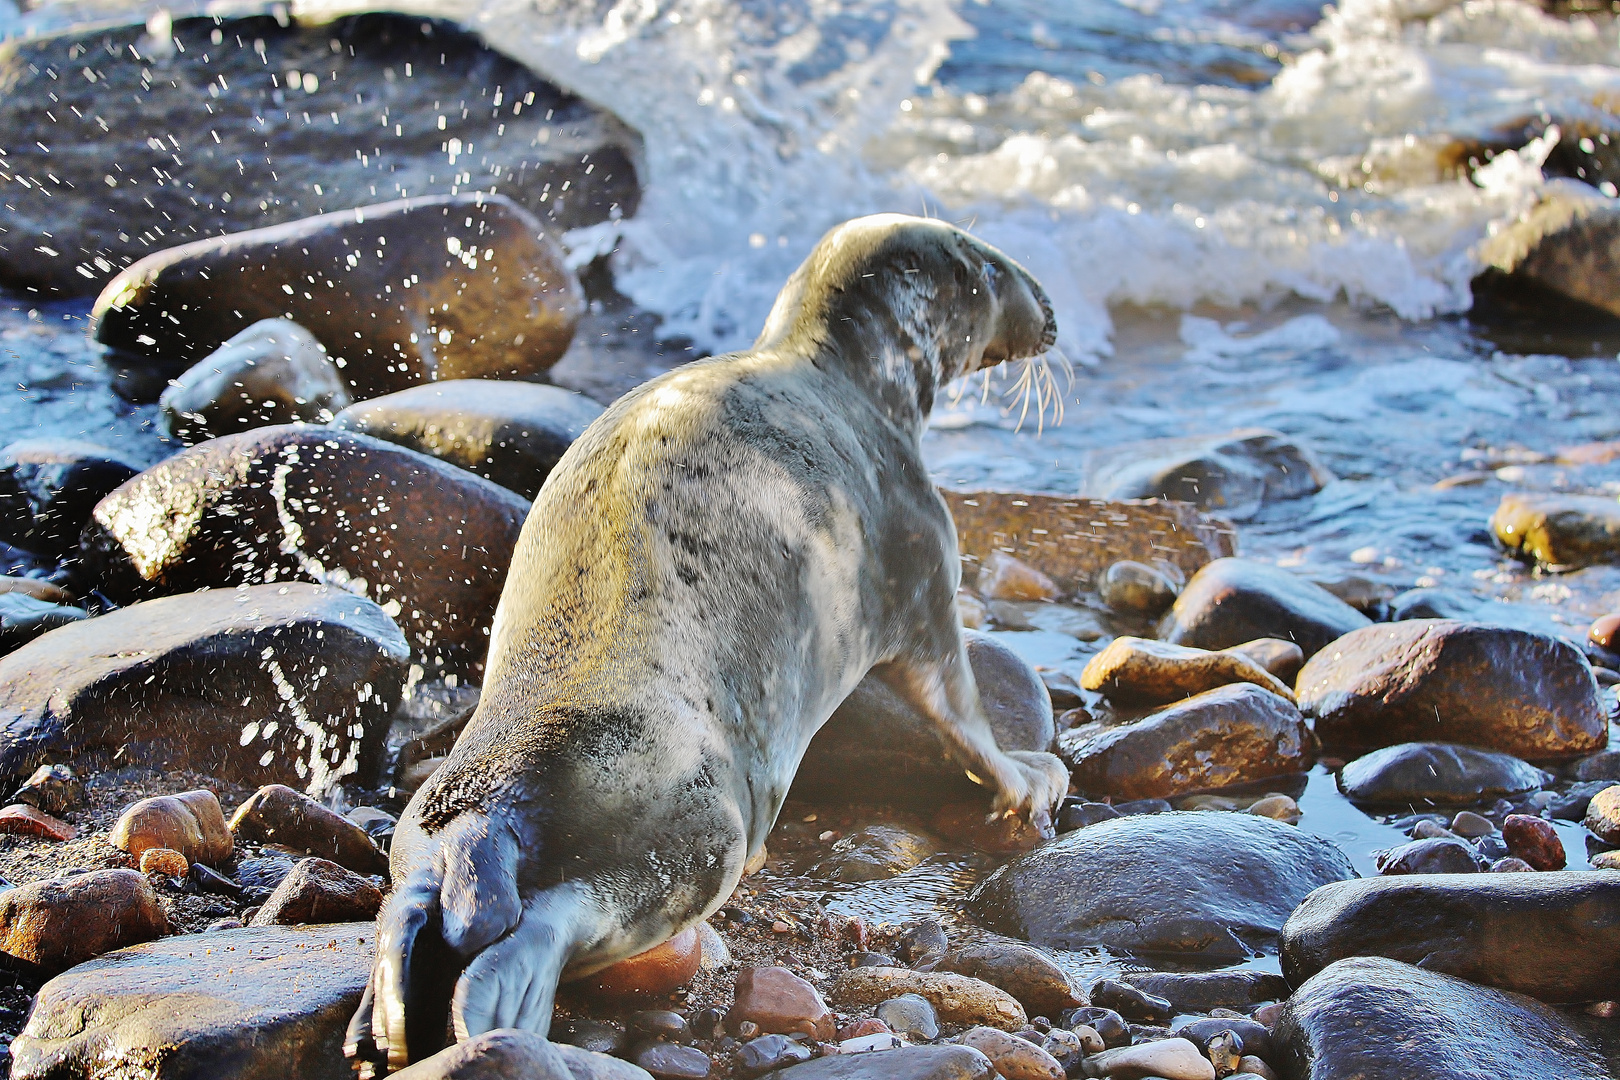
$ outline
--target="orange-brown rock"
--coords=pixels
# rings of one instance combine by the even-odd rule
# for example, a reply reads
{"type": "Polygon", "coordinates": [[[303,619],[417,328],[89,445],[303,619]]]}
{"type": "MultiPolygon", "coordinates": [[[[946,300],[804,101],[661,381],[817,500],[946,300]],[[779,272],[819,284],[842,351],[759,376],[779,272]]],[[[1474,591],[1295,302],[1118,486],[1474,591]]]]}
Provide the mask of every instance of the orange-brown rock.
{"type": "Polygon", "coordinates": [[[0,594],[15,592],[39,600],[54,604],[71,604],[73,599],[67,591],[46,581],[28,577],[0,576],[0,594]]]}
{"type": "Polygon", "coordinates": [[[1224,651],[1240,654],[1254,661],[1286,684],[1291,686],[1305,660],[1304,652],[1298,644],[1289,640],[1274,638],[1260,638],[1233,646],[1224,651]]]}
{"type": "Polygon", "coordinates": [[[195,790],[172,796],[160,796],[142,800],[128,807],[120,817],[110,838],[113,845],[139,858],[147,849],[166,848],[182,853],[188,860],[215,865],[229,858],[235,847],[216,796],[209,790],[195,790]]]}
{"type": "Polygon", "coordinates": [[[874,1005],[901,994],[917,994],[933,1005],[941,1022],[946,1024],[983,1025],[1006,1031],[1021,1031],[1028,1023],[1027,1014],[1018,1001],[1004,991],[981,980],[949,972],[924,972],[888,967],[863,967],[848,970],[839,975],[831,991],[832,999],[842,1005],[874,1005]]]}
{"type": "Polygon", "coordinates": [[[701,939],[697,928],[692,926],[652,949],[614,964],[588,977],[585,982],[592,994],[615,1001],[630,1001],[663,996],[684,985],[696,975],[702,959],[701,939]]]}
{"type": "Polygon", "coordinates": [[[1210,651],[1130,636],[1120,636],[1089,661],[1081,675],[1081,687],[1105,694],[1110,700],[1124,704],[1165,704],[1232,683],[1253,683],[1293,702],[1294,692],[1254,660],[1234,650],[1210,651]]]}
{"type": "Polygon", "coordinates": [[[1043,837],[1024,817],[1017,815],[1001,815],[992,813],[988,800],[981,799],[948,803],[937,810],[932,821],[932,829],[943,837],[966,844],[975,850],[993,854],[1017,854],[1030,850],[1043,841],[1043,837]]]}
{"type": "Polygon", "coordinates": [[[822,1040],[830,1040],[835,1034],[835,1020],[818,990],[810,983],[783,967],[752,967],[741,970],[736,977],[734,1003],[727,1015],[727,1027],[735,1032],[744,1021],[757,1025],[760,1032],[781,1034],[806,1033],[822,1040]]]}
{"type": "Polygon", "coordinates": [[[1049,576],[1021,561],[1000,551],[992,551],[982,564],[976,582],[977,593],[988,599],[1005,600],[1050,600],[1059,597],[1059,589],[1049,576]]]}
{"type": "Polygon", "coordinates": [[[386,858],[362,827],[304,794],[283,785],[275,784],[262,787],[236,810],[228,826],[235,840],[262,843],[275,843],[330,860],[359,874],[386,874],[388,865],[386,858]]]}
{"type": "Polygon", "coordinates": [[[0,892],[0,953],[51,975],[114,949],[158,938],[170,931],[166,914],[149,882],[137,871],[114,869],[36,882],[0,892]]]}
{"type": "Polygon", "coordinates": [[[249,925],[259,926],[349,922],[374,919],[382,903],[382,893],[371,881],[325,859],[307,858],[297,864],[255,914],[249,925]]]}
{"type": "Polygon", "coordinates": [[[1505,547],[1544,566],[1570,568],[1610,562],[1620,553],[1620,503],[1609,497],[1548,493],[1510,492],[1503,497],[1491,519],[1491,526],[1499,542],[1505,547]]]}
{"type": "Polygon", "coordinates": [[[189,863],[185,856],[179,852],[171,849],[158,847],[146,849],[140,856],[140,870],[144,875],[159,874],[175,877],[185,876],[189,869],[189,863]]]}
{"type": "Polygon", "coordinates": [[[0,809],[0,834],[23,835],[58,841],[71,840],[77,833],[76,827],[25,803],[16,803],[0,809]]]}

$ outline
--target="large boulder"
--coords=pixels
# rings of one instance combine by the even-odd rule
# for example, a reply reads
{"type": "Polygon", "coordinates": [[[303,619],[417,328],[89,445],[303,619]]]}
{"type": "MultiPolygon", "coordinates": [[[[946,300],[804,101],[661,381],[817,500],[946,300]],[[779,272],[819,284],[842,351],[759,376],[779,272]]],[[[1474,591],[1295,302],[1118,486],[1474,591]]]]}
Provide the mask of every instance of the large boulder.
{"type": "Polygon", "coordinates": [[[1084,795],[1121,801],[1166,797],[1307,771],[1314,761],[1314,747],[1304,719],[1292,702],[1256,685],[1245,682],[1223,686],[1186,699],[1132,723],[1116,726],[1090,724],[1064,732],[1059,739],[1059,754],[1072,769],[1074,784],[1084,795]]]}
{"type": "Polygon", "coordinates": [[[136,477],[100,502],[84,535],[85,559],[106,593],[118,601],[195,589],[302,579],[328,583],[374,600],[398,621],[426,666],[458,672],[481,666],[491,621],[528,504],[515,494],[438,460],[369,437],[318,427],[278,426],[215,439],[184,451],[136,477]]]}
{"type": "Polygon", "coordinates": [[[499,380],[447,380],[416,387],[354,405],[337,414],[332,426],[395,443],[454,464],[532,499],[560,457],[604,409],[587,397],[558,387],[499,380]]]}
{"type": "Polygon", "coordinates": [[[290,582],[231,590],[213,590],[148,601],[50,632],[0,660],[0,777],[15,785],[46,761],[110,761],[115,754],[154,767],[194,770],[245,783],[284,782],[320,793],[351,773],[364,782],[376,777],[390,713],[398,701],[411,654],[400,631],[377,604],[334,588],[290,582]]]}
{"type": "Polygon", "coordinates": [[[1564,569],[1620,561],[1620,503],[1613,498],[1555,493],[1533,493],[1511,492],[1503,496],[1490,521],[1494,535],[1504,547],[1547,568],[1564,569]]]}
{"type": "Polygon", "coordinates": [[[1314,494],[1335,477],[1310,449],[1293,442],[1281,432],[1260,428],[1246,428],[1225,433],[1129,442],[1087,452],[1083,465],[1082,496],[1115,500],[1156,498],[1186,502],[1240,521],[1255,515],[1263,503],[1314,494]]]}
{"type": "Polygon", "coordinates": [[[1539,789],[1544,781],[1540,770],[1513,756],[1449,743],[1403,743],[1373,751],[1346,764],[1337,781],[1344,794],[1357,804],[1373,806],[1467,806],[1539,789]]]}
{"type": "MultiPolygon", "coordinates": [[[[795,797],[931,805],[982,794],[983,789],[969,781],[937,727],[887,684],[871,676],[863,680],[812,740],[795,777],[792,792],[795,797]]],[[[1022,658],[987,634],[964,630],[969,658],[997,744],[1004,750],[1050,750],[1056,732],[1050,696],[1039,676],[1022,658]]]]}
{"type": "Polygon", "coordinates": [[[7,185],[7,232],[0,235],[0,284],[68,293],[92,293],[121,268],[164,246],[414,195],[498,190],[561,231],[634,213],[639,197],[635,165],[640,139],[609,113],[555,87],[452,22],[409,14],[378,12],[305,22],[267,16],[160,19],[144,25],[92,25],[0,44],[0,175],[28,182],[7,185]]]}
{"type": "Polygon", "coordinates": [[[1325,745],[1367,749],[1411,741],[1434,740],[1471,744],[1534,760],[1573,756],[1601,749],[1607,740],[1607,716],[1590,665],[1578,649],[1565,641],[1513,628],[1448,620],[1412,620],[1363,628],[1345,636],[1307,662],[1295,684],[1302,710],[1315,717],[1317,734],[1325,745]]]}
{"type": "Polygon", "coordinates": [[[367,922],[308,927],[253,927],[182,936],[116,951],[58,976],[41,988],[23,1031],[12,1044],[13,1077],[22,1080],[121,1080],[135,1076],[157,1080],[283,1080],[351,1080],[352,1068],[341,1052],[345,1029],[369,977],[373,961],[375,926],[367,922]]]}
{"type": "Polygon", "coordinates": [[[127,377],[119,392],[141,401],[256,322],[284,317],[307,329],[325,348],[360,401],[432,379],[521,378],[541,375],[565,353],[584,305],[581,290],[559,247],[534,215],[502,196],[461,195],[415,198],[341,211],[220,237],[197,240],[150,254],[109,281],[93,308],[96,339],[112,348],[127,377]]]}
{"type": "Polygon", "coordinates": [[[214,437],[268,425],[295,422],[326,422],[351,402],[347,382],[322,345],[306,329],[286,319],[265,319],[244,329],[169,384],[160,397],[160,411],[168,434],[189,445],[214,437]]]}
{"type": "Polygon", "coordinates": [[[1620,875],[1577,871],[1550,871],[1541,873],[1432,875],[1370,878],[1327,885],[1308,896],[1285,924],[1281,940],[1282,971],[1295,988],[1333,962],[1352,956],[1382,956],[1551,1002],[1577,1002],[1611,998],[1620,982],[1620,875]]]}
{"type": "Polygon", "coordinates": [[[1215,560],[1192,577],[1159,627],[1159,636],[1170,643],[1211,650],[1227,649],[1260,638],[1276,638],[1296,642],[1308,657],[1342,635],[1372,624],[1366,616],[1318,585],[1276,567],[1234,557],[1215,560]]]}
{"type": "Polygon", "coordinates": [[[54,438],[20,440],[0,450],[0,541],[15,545],[54,561],[76,551],[80,532],[100,499],[142,470],[142,463],[126,453],[78,440],[54,438]]]}
{"type": "Polygon", "coordinates": [[[966,914],[983,926],[1042,947],[1071,950],[1097,946],[1141,956],[1176,956],[1186,959],[1239,960],[1271,946],[1292,910],[1316,887],[1355,876],[1347,857],[1334,844],[1274,820],[1245,814],[1175,812],[1116,818],[1064,835],[998,869],[973,890],[966,902],[966,914]]]}
{"type": "Polygon", "coordinates": [[[1390,959],[1363,957],[1340,960],[1304,983],[1288,1001],[1273,1031],[1271,1064],[1285,1080],[1579,1080],[1604,1080],[1611,1075],[1598,1051],[1554,1010],[1533,1000],[1390,959]]]}

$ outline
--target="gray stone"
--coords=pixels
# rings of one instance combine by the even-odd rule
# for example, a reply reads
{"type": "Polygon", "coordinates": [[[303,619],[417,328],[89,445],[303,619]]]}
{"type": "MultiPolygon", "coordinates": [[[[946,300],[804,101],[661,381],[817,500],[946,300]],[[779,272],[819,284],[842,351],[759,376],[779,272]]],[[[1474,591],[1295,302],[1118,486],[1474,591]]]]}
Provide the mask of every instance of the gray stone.
{"type": "Polygon", "coordinates": [[[1575,1002],[1611,998],[1620,982],[1620,875],[1577,871],[1551,871],[1532,874],[1382,877],[1330,884],[1311,894],[1287,920],[1281,938],[1282,970],[1296,988],[1331,963],[1352,956],[1382,956],[1500,989],[1530,995],[1549,1002],[1575,1002]]]}
{"type": "Polygon", "coordinates": [[[1417,840],[1377,854],[1376,861],[1381,874],[1389,875],[1462,874],[1479,872],[1484,869],[1474,848],[1459,837],[1431,837],[1417,840]]]}
{"type": "Polygon", "coordinates": [[[248,326],[170,383],[159,399],[160,411],[167,433],[189,445],[210,438],[268,425],[295,422],[326,422],[351,402],[348,384],[319,341],[309,331],[286,318],[265,319],[248,326]]]}
{"type": "Polygon", "coordinates": [[[1542,771],[1513,756],[1452,743],[1416,742],[1384,747],[1349,762],[1339,774],[1339,788],[1354,802],[1365,805],[1437,806],[1472,805],[1541,788],[1542,771]]]}
{"type": "Polygon", "coordinates": [[[913,993],[908,993],[883,1001],[876,1006],[875,1015],[893,1031],[920,1041],[931,1041],[939,1036],[939,1022],[933,1007],[925,998],[913,993]]]}
{"type": "Polygon", "coordinates": [[[1072,949],[1100,945],[1125,953],[1237,960],[1271,944],[1294,907],[1318,886],[1355,876],[1347,857],[1332,843],[1270,819],[1240,814],[1176,812],[1120,818],[1067,834],[1003,866],[973,890],[966,902],[966,914],[984,926],[1045,948],[1072,949]]]}
{"type": "Polygon", "coordinates": [[[406,675],[410,652],[397,627],[375,603],[335,588],[292,582],[230,590],[212,590],[149,601],[52,631],[0,660],[0,776],[18,784],[47,760],[104,761],[121,752],[151,767],[194,770],[243,783],[283,782],[320,793],[350,774],[364,782],[377,774],[390,714],[406,675]]]}
{"type": "Polygon", "coordinates": [[[895,825],[875,824],[867,826],[835,842],[828,857],[822,860],[816,870],[817,876],[850,883],[888,879],[911,869],[938,851],[938,844],[928,837],[895,825]]]}
{"type": "Polygon", "coordinates": [[[535,1033],[508,1028],[489,1031],[443,1050],[392,1075],[402,1080],[649,1080],[649,1073],[630,1062],[565,1043],[554,1043],[535,1033]]]}
{"type": "Polygon", "coordinates": [[[1184,1038],[1168,1038],[1105,1051],[1085,1060],[1086,1076],[1106,1077],[1110,1080],[1216,1080],[1216,1069],[1194,1044],[1184,1038]]]}
{"type": "Polygon", "coordinates": [[[1159,627],[1159,637],[1172,643],[1213,650],[1227,649],[1264,636],[1296,642],[1308,657],[1347,632],[1371,625],[1365,615],[1314,583],[1273,566],[1233,557],[1214,560],[1192,577],[1159,627]]]}
{"type": "Polygon", "coordinates": [[[558,387],[495,379],[453,379],[434,382],[352,405],[337,415],[332,426],[392,442],[462,467],[532,500],[563,453],[604,409],[587,397],[558,387]]]}
{"type": "Polygon", "coordinates": [[[772,1075],[782,1080],[991,1080],[996,1074],[988,1058],[974,1048],[962,1046],[923,1046],[861,1054],[830,1056],[790,1067],[772,1075]]]}
{"type": "Polygon", "coordinates": [[[1604,780],[1620,782],[1620,750],[1605,750],[1581,759],[1568,768],[1567,773],[1571,779],[1584,782],[1604,780]]]}
{"type": "Polygon", "coordinates": [[[283,1080],[348,1080],[352,1071],[341,1050],[344,1031],[371,971],[375,928],[370,922],[302,928],[242,928],[176,937],[123,949],[83,964],[48,982],[39,992],[25,1028],[12,1045],[13,1076],[21,1080],[152,1078],[156,1080],[283,1080]]]}
{"type": "Polygon", "coordinates": [[[1477,985],[1447,975],[1380,957],[1359,957],[1337,961],[1306,981],[1289,999],[1273,1031],[1273,1065],[1285,1080],[1578,1080],[1605,1080],[1610,1074],[1600,1054],[1559,1013],[1528,998],[1477,985]]]}
{"type": "Polygon", "coordinates": [[[1219,434],[1144,440],[1087,452],[1083,465],[1082,496],[1119,500],[1155,498],[1187,502],[1240,522],[1254,516],[1264,503],[1295,498],[1318,491],[1335,477],[1311,450],[1293,442],[1280,432],[1259,428],[1247,428],[1219,434]]]}
{"type": "Polygon", "coordinates": [[[1245,1010],[1257,1005],[1285,998],[1290,990],[1280,975],[1267,972],[1243,970],[1209,972],[1127,972],[1120,977],[1123,981],[1147,993],[1168,1000],[1176,1013],[1207,1013],[1216,1008],[1245,1010]]]}
{"type": "Polygon", "coordinates": [[[6,185],[12,206],[0,254],[0,283],[74,294],[93,292],[118,270],[156,248],[413,195],[500,190],[561,231],[634,213],[640,196],[634,164],[640,138],[607,112],[559,89],[493,48],[482,35],[444,20],[390,11],[337,17],[175,17],[164,38],[152,38],[143,24],[107,25],[102,19],[58,34],[13,39],[0,48],[0,129],[8,136],[5,175],[40,183],[6,185]],[[292,71],[308,74],[287,85],[292,71]]]}

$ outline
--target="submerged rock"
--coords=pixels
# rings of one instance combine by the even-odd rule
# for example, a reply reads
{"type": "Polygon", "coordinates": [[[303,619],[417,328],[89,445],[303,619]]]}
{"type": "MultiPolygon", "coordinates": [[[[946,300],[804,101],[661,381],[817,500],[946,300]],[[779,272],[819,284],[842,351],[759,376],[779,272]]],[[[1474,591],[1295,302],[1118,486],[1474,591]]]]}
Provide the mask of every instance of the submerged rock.
{"type": "Polygon", "coordinates": [[[567,349],[583,307],[582,292],[559,247],[536,218],[504,197],[465,195],[411,199],[333,213],[218,238],[197,240],[148,255],[109,282],[93,309],[96,340],[116,350],[132,379],[121,392],[139,401],[146,386],[174,378],[262,319],[288,319],[307,329],[326,349],[358,400],[438,379],[534,377],[546,371],[567,349]]]}
{"type": "Polygon", "coordinates": [[[1160,638],[1175,644],[1211,650],[1227,649],[1261,638],[1279,638],[1297,643],[1308,658],[1330,642],[1356,629],[1372,625],[1366,616],[1321,587],[1282,569],[1244,559],[1218,558],[1192,577],[1159,627],[1160,638]]]}
{"type": "Polygon", "coordinates": [[[60,975],[41,988],[24,1030],[12,1044],[13,1076],[30,1080],[66,1077],[100,1080],[139,1076],[159,1078],[230,1077],[234,1080],[348,1080],[353,1073],[342,1053],[343,1034],[372,969],[375,927],[368,922],[303,928],[241,928],[180,936],[120,950],[60,975]]]}
{"type": "Polygon", "coordinates": [[[1085,726],[1065,732],[1059,739],[1059,753],[1072,770],[1074,784],[1087,795],[1127,800],[1172,796],[1308,770],[1315,756],[1304,718],[1289,700],[1247,682],[1220,687],[1181,701],[1143,719],[1115,727],[1085,726]]]}
{"type": "MultiPolygon", "coordinates": [[[[983,790],[968,780],[936,727],[882,680],[868,675],[813,738],[796,775],[792,791],[795,797],[937,805],[946,801],[981,796],[983,790]]],[[[989,635],[964,630],[969,659],[997,744],[1004,750],[1050,750],[1055,732],[1050,696],[1039,676],[1021,657],[989,635]]]]}
{"type": "Polygon", "coordinates": [[[639,138],[609,113],[562,90],[491,47],[482,35],[444,20],[392,11],[338,17],[180,17],[147,25],[94,25],[9,41],[0,47],[0,130],[8,133],[5,175],[13,213],[0,245],[0,283],[72,294],[93,292],[119,269],[154,250],[217,233],[240,231],[412,195],[498,190],[561,231],[634,213],[640,196],[635,167],[639,138]]]}
{"type": "Polygon", "coordinates": [[[395,443],[469,470],[532,500],[559,458],[604,409],[590,399],[559,387],[490,379],[457,379],[434,382],[356,404],[339,413],[332,426],[395,443]]]}
{"type": "Polygon", "coordinates": [[[1620,558],[1620,502],[1608,497],[1510,492],[1504,495],[1491,520],[1492,531],[1503,546],[1544,566],[1563,569],[1613,562],[1620,558]]]}
{"type": "Polygon", "coordinates": [[[1165,954],[1213,959],[1243,959],[1269,946],[1296,905],[1317,886],[1354,877],[1348,858],[1333,844],[1276,821],[1250,815],[1180,812],[1119,818],[1069,833],[1009,863],[984,880],[966,899],[966,913],[983,926],[1048,948],[1075,949],[1098,945],[1137,955],[1165,954]]]}
{"type": "Polygon", "coordinates": [[[1283,926],[1281,956],[1283,973],[1296,988],[1331,963],[1352,956],[1384,956],[1485,985],[1529,995],[1551,1002],[1577,1002],[1609,997],[1620,983],[1620,875],[1564,871],[1509,875],[1435,875],[1354,880],[1325,886],[1308,896],[1283,926]]]}
{"type": "Polygon", "coordinates": [[[1419,739],[1467,743],[1534,760],[1570,756],[1602,748],[1607,737],[1607,716],[1590,666],[1579,650],[1563,640],[1508,627],[1443,620],[1412,620],[1354,631],[1311,659],[1301,671],[1296,686],[1302,710],[1315,717],[1317,734],[1326,745],[1368,749],[1419,739]]]}
{"type": "Polygon", "coordinates": [[[893,877],[913,868],[939,850],[938,845],[928,837],[895,825],[874,823],[834,842],[830,855],[819,863],[816,869],[817,876],[848,883],[882,880],[893,877]]]}
{"type": "Polygon", "coordinates": [[[0,542],[15,545],[53,561],[76,553],[80,533],[100,499],[142,470],[139,462],[125,453],[78,440],[42,437],[14,442],[0,452],[0,542]]]}
{"type": "Polygon", "coordinates": [[[1281,432],[1260,428],[1245,428],[1226,433],[1136,441],[1086,453],[1081,496],[1118,500],[1152,498],[1183,501],[1240,521],[1252,517],[1264,503],[1313,494],[1335,478],[1311,450],[1294,442],[1281,432]]]}
{"type": "Polygon", "coordinates": [[[1556,1012],[1532,1000],[1390,959],[1359,957],[1337,961],[1306,981],[1287,1002],[1273,1031],[1274,1065],[1285,1080],[1497,1080],[1601,1080],[1610,1074],[1599,1053],[1556,1012]]]}
{"type": "Polygon", "coordinates": [[[515,494],[440,461],[365,436],[317,427],[277,426],[212,440],[174,456],[131,480],[101,502],[85,535],[86,562],[100,573],[103,590],[118,601],[190,590],[303,579],[332,583],[374,600],[396,617],[426,665],[464,672],[481,666],[495,606],[528,505],[515,494]]]}
{"type": "Polygon", "coordinates": [[[1542,771],[1519,759],[1508,755],[1452,743],[1401,743],[1369,753],[1347,764],[1337,778],[1341,791],[1355,803],[1369,805],[1409,805],[1466,806],[1539,789],[1542,785],[1542,771]]]}
{"type": "Polygon", "coordinates": [[[162,904],[146,879],[134,870],[111,869],[33,882],[0,892],[0,955],[48,976],[120,947],[151,940],[169,932],[169,923],[162,904]]]}
{"type": "Polygon", "coordinates": [[[1293,691],[1254,660],[1235,650],[1213,652],[1128,636],[1120,636],[1087,663],[1081,677],[1082,688],[1104,693],[1111,701],[1127,704],[1166,704],[1232,683],[1252,683],[1292,702],[1293,691]]]}
{"type": "Polygon", "coordinates": [[[326,422],[351,402],[347,383],[323,347],[309,331],[286,318],[264,319],[242,330],[167,386],[158,402],[168,434],[188,444],[257,427],[302,421],[326,422]]]}
{"type": "Polygon", "coordinates": [[[364,781],[378,770],[389,715],[398,700],[410,658],[406,641],[381,607],[331,587],[293,582],[231,590],[214,590],[148,601],[53,631],[0,660],[0,775],[16,783],[49,759],[103,760],[120,751],[154,767],[193,770],[244,783],[285,782],[321,792],[351,773],[364,781]]]}

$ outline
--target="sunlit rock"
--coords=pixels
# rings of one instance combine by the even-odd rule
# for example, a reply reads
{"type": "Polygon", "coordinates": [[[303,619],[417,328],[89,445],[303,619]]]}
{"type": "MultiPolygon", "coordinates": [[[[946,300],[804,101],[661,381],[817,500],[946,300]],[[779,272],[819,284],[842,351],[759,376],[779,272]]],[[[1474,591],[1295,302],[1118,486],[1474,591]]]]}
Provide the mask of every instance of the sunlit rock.
{"type": "Polygon", "coordinates": [[[305,329],[287,319],[266,319],[247,327],[170,384],[160,397],[161,416],[169,434],[188,444],[257,427],[297,421],[326,422],[351,402],[348,385],[319,342],[305,329]]]}

